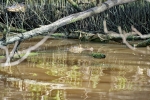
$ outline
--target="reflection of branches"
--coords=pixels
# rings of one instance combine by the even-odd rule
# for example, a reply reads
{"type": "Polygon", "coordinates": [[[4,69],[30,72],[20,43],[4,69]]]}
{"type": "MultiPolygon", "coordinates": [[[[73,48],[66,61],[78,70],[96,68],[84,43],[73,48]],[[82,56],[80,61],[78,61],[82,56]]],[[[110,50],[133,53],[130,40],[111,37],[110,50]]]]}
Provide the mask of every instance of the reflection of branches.
{"type": "Polygon", "coordinates": [[[6,55],[6,58],[10,59],[9,58],[9,52],[7,47],[5,46],[0,46],[0,48],[4,50],[6,55]]]}
{"type": "MultiPolygon", "coordinates": [[[[127,33],[123,30],[122,30],[120,26],[119,25],[118,29],[121,36],[123,40],[123,43],[125,43],[127,47],[128,47],[132,50],[136,51],[140,53],[146,54],[150,54],[149,52],[143,51],[136,48],[136,45],[133,45],[133,46],[128,43],[126,39],[127,38],[125,34],[127,33]]],[[[138,30],[134,28],[135,32],[139,35],[140,35],[142,39],[143,35],[139,32],[135,30],[138,30]]],[[[133,30],[133,25],[132,28],[133,30]]],[[[144,35],[144,37],[145,37],[145,36],[144,35]]]]}
{"type": "Polygon", "coordinates": [[[114,80],[116,80],[110,85],[112,85],[109,91],[120,90],[131,90],[133,86],[132,85],[132,81],[127,80],[127,78],[123,76],[114,76],[114,80]]]}
{"type": "Polygon", "coordinates": [[[84,100],[86,100],[88,97],[88,92],[85,87],[85,96],[84,100]]]}
{"type": "MultiPolygon", "coordinates": [[[[132,50],[136,51],[140,53],[146,54],[150,54],[150,52],[143,51],[136,48],[136,45],[133,45],[132,47],[131,43],[130,45],[128,41],[127,43],[127,37],[130,35],[136,35],[137,33],[138,37],[139,35],[141,39],[149,38],[150,36],[150,35],[143,35],[133,26],[131,26],[132,32],[128,32],[130,33],[128,35],[124,30],[123,31],[119,25],[118,28],[118,29],[121,37],[124,44],[126,44],[126,46],[130,48],[132,50]]],[[[106,24],[106,20],[103,21],[104,28],[104,32],[107,34],[113,34],[114,36],[118,36],[118,33],[112,31],[108,31],[106,24]]]]}
{"type": "MultiPolygon", "coordinates": [[[[49,37],[50,36],[45,36],[42,40],[35,45],[27,49],[22,51],[22,52],[26,54],[21,58],[16,61],[12,62],[10,62],[10,58],[15,54],[13,53],[8,54],[10,53],[8,53],[8,48],[3,46],[0,47],[0,48],[4,49],[6,53],[6,57],[7,59],[5,63],[1,63],[1,66],[9,66],[9,65],[13,66],[18,64],[27,58],[31,51],[34,50],[44,43],[49,37]]],[[[15,45],[12,51],[13,52],[15,49],[16,45],[15,45]]],[[[52,31],[50,32],[53,32],[55,31],[55,29],[52,31]]]]}
{"type": "Polygon", "coordinates": [[[149,76],[150,78],[150,69],[147,69],[147,76],[149,76]]]}

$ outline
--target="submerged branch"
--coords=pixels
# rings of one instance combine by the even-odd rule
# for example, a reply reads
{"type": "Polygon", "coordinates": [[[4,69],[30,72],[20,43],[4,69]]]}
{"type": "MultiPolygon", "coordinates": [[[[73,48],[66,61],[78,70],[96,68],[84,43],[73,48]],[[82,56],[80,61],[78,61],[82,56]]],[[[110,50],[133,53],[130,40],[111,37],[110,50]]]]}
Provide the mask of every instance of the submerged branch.
{"type": "MultiPolygon", "coordinates": [[[[76,35],[72,34],[69,35],[69,37],[73,37],[74,35],[74,38],[80,38],[78,39],[88,41],[103,42],[108,42],[109,40],[117,42],[122,43],[122,36],[118,33],[112,33],[106,34],[102,34],[98,32],[96,33],[98,34],[94,34],[91,32],[92,33],[80,31],[74,31],[73,33],[77,34],[76,35]]],[[[126,33],[125,36],[126,36],[126,40],[130,41],[135,40],[143,40],[143,39],[142,37],[137,35],[138,34],[132,34],[132,32],[128,33],[126,33]]],[[[149,35],[143,35],[144,38],[145,36],[144,40],[145,39],[149,39],[150,37],[149,35]]]]}
{"type": "Polygon", "coordinates": [[[145,47],[149,45],[150,45],[150,39],[148,39],[146,40],[141,42],[135,45],[135,47],[145,47]]]}

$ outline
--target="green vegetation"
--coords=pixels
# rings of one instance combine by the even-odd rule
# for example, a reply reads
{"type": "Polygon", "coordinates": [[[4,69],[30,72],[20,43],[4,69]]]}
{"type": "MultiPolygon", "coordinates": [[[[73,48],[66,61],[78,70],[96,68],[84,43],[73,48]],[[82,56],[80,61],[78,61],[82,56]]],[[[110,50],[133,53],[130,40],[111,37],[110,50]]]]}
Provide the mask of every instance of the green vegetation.
{"type": "Polygon", "coordinates": [[[98,58],[101,59],[106,57],[107,56],[101,53],[93,53],[91,54],[94,58],[98,58]]]}

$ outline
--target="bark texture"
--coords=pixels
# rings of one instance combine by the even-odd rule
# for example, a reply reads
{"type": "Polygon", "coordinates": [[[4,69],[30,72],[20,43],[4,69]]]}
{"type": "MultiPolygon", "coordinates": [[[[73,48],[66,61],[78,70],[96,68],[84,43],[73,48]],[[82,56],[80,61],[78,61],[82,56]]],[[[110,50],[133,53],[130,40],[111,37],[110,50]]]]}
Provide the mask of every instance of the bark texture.
{"type": "Polygon", "coordinates": [[[17,41],[22,41],[26,39],[27,39],[40,35],[44,34],[42,33],[52,32],[52,33],[59,28],[65,25],[76,22],[77,21],[82,20],[95,14],[101,13],[102,12],[114,6],[126,3],[137,1],[138,0],[109,0],[107,1],[100,6],[97,6],[89,9],[85,11],[70,15],[66,17],[60,19],[51,24],[42,26],[38,28],[34,29],[30,31],[25,32],[21,34],[16,35],[9,37],[8,36],[6,42],[2,41],[0,41],[0,45],[7,45],[13,43],[17,41]]]}

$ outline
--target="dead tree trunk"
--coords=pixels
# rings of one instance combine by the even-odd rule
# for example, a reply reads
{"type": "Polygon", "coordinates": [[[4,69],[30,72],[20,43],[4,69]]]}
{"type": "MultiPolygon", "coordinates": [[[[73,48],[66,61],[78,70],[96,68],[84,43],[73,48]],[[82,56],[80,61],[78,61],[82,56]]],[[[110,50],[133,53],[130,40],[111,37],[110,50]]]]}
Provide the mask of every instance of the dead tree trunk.
{"type": "Polygon", "coordinates": [[[0,45],[7,45],[13,43],[17,41],[22,41],[36,36],[41,35],[44,33],[50,32],[56,30],[61,27],[68,24],[73,23],[77,21],[82,20],[95,14],[101,13],[102,12],[108,9],[109,9],[114,6],[126,3],[137,1],[138,0],[109,0],[107,1],[100,6],[97,6],[92,8],[85,11],[74,14],[68,16],[58,20],[55,22],[51,24],[42,26],[40,27],[27,32],[25,32],[21,34],[16,35],[8,37],[7,36],[7,40],[6,42],[2,41],[0,41],[0,45]]]}

